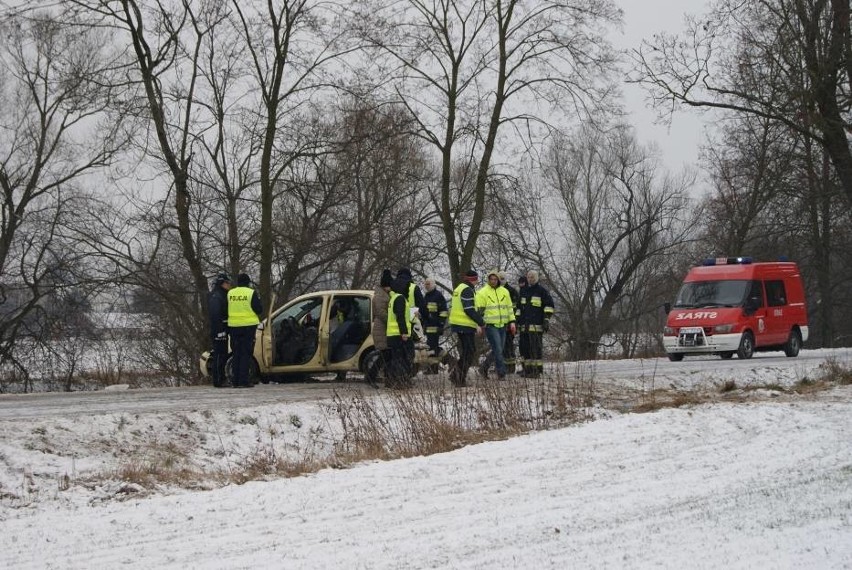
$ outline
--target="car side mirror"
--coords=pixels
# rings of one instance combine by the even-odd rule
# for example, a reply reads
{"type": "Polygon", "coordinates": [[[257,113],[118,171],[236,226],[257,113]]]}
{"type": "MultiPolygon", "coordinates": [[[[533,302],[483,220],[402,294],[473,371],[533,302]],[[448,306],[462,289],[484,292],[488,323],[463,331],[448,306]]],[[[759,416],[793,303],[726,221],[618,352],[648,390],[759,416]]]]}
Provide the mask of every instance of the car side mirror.
{"type": "Polygon", "coordinates": [[[663,308],[666,315],[668,315],[670,312],[672,307],[671,303],[667,302],[666,302],[663,304],[663,308]]]}

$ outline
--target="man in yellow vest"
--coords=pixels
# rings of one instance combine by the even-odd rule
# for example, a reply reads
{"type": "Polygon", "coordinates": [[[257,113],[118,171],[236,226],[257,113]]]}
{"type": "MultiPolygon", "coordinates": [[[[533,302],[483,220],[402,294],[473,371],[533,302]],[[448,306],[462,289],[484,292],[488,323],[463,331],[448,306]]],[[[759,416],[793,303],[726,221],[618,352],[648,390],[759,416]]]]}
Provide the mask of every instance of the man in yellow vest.
{"type": "Polygon", "coordinates": [[[451,372],[451,382],[458,387],[465,387],[468,370],[473,363],[476,355],[475,334],[483,334],[485,323],[481,315],[477,312],[475,304],[475,286],[478,281],[477,271],[469,270],[462,277],[462,281],[455,289],[452,296],[449,321],[453,331],[458,335],[459,358],[451,372]]]}
{"type": "Polygon", "coordinates": [[[255,339],[256,330],[263,310],[258,293],[250,287],[251,279],[246,273],[240,273],[237,279],[237,287],[231,288],[228,292],[228,324],[232,355],[232,387],[237,388],[248,388],[252,387],[249,377],[249,371],[255,339]]]}
{"type": "Polygon", "coordinates": [[[485,323],[485,335],[492,351],[480,368],[480,374],[486,378],[488,369],[493,361],[499,380],[506,380],[507,368],[503,355],[503,351],[506,343],[507,328],[510,334],[515,335],[515,318],[513,304],[508,290],[500,284],[500,278],[497,270],[492,270],[487,274],[488,284],[478,292],[475,299],[477,309],[482,312],[485,323]]]}
{"type": "Polygon", "coordinates": [[[412,330],[411,326],[414,318],[408,298],[408,281],[403,277],[398,277],[393,281],[389,295],[389,300],[386,332],[389,360],[386,373],[387,377],[386,386],[399,388],[410,386],[412,375],[412,368],[414,356],[414,344],[411,334],[412,330]]]}

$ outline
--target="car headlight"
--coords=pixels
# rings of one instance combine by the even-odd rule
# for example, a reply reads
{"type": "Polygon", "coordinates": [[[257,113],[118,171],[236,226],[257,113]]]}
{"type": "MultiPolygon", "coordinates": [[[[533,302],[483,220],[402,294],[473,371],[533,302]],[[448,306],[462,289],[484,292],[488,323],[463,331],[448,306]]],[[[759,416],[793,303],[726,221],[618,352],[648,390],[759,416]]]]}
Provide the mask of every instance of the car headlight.
{"type": "Polygon", "coordinates": [[[666,326],[665,325],[663,331],[665,336],[671,336],[676,335],[676,329],[672,327],[666,326]]]}
{"type": "Polygon", "coordinates": [[[714,332],[717,334],[724,334],[732,332],[734,328],[735,324],[727,324],[725,325],[718,325],[714,327],[714,332]]]}

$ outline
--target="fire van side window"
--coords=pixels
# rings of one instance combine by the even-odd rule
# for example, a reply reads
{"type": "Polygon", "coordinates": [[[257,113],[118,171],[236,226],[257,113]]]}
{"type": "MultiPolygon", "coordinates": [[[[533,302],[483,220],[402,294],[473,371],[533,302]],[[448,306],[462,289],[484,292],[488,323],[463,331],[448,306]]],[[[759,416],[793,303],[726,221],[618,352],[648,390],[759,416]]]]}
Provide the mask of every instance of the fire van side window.
{"type": "Polygon", "coordinates": [[[749,299],[756,300],[755,307],[763,307],[763,289],[761,281],[756,280],[751,282],[749,294],[749,299]]]}
{"type": "Polygon", "coordinates": [[[766,287],[768,306],[782,306],[787,304],[787,298],[784,283],[782,280],[772,280],[765,283],[766,287]]]}

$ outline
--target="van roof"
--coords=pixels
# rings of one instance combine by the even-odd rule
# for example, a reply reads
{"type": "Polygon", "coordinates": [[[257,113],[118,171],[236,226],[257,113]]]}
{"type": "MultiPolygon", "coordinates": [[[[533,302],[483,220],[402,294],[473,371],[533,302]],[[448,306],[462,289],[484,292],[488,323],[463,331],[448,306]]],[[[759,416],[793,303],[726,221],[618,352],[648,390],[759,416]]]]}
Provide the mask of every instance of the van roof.
{"type": "Polygon", "coordinates": [[[800,275],[796,262],[759,262],[747,264],[732,264],[703,266],[694,266],[688,273],[684,280],[684,282],[727,279],[749,279],[773,277],[792,277],[800,275]]]}

